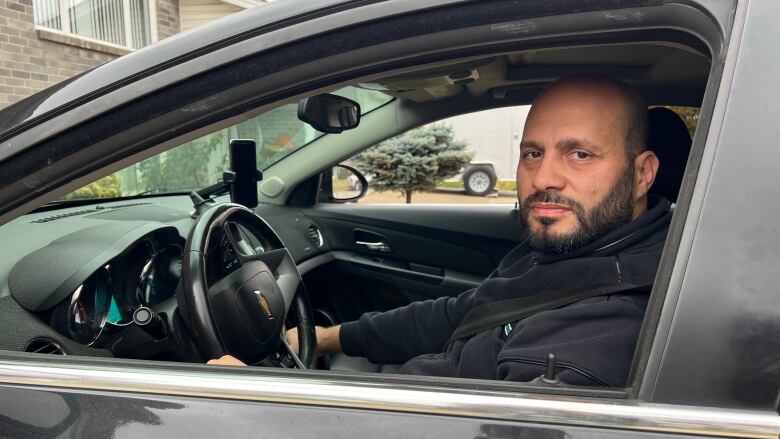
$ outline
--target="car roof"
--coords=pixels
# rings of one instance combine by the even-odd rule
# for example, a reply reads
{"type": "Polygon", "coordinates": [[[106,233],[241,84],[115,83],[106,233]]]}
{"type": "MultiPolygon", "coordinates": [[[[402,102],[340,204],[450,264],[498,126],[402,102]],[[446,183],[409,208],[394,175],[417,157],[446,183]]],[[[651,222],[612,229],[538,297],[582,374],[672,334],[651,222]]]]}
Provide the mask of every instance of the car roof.
{"type": "Polygon", "coordinates": [[[678,105],[699,107],[712,61],[707,54],[671,43],[645,41],[608,44],[558,47],[524,50],[418,69],[403,74],[377,79],[359,86],[382,91],[391,96],[420,103],[446,99],[462,94],[469,94],[477,98],[489,96],[496,101],[494,106],[505,106],[507,101],[530,104],[537,92],[558,79],[575,74],[602,74],[624,81],[638,91],[650,105],[678,105]],[[518,102],[514,97],[525,98],[525,102],[518,102]]]}

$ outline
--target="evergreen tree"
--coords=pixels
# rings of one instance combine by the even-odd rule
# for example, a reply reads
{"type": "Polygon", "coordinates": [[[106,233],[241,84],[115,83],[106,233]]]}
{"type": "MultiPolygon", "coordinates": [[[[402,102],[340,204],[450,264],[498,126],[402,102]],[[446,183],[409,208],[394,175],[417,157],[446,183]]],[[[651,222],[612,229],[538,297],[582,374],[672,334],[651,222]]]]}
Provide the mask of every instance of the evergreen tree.
{"type": "Polygon", "coordinates": [[[371,187],[379,191],[399,191],[406,197],[406,203],[411,203],[413,192],[432,190],[441,181],[457,174],[472,159],[472,153],[466,151],[466,142],[453,139],[452,127],[443,124],[433,124],[410,130],[405,133],[387,140],[365,151],[354,158],[354,162],[372,178],[371,187]]]}

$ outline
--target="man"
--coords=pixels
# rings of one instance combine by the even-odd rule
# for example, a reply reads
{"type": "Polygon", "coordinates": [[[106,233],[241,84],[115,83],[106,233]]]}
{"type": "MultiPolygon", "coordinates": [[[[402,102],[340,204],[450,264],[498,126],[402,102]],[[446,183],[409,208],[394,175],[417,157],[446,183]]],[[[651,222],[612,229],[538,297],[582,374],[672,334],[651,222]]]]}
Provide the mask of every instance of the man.
{"type": "MultiPolygon", "coordinates": [[[[624,386],[647,301],[647,293],[623,292],[586,299],[455,340],[448,340],[468,312],[485,303],[575,288],[648,284],[654,279],[670,218],[668,200],[647,198],[660,162],[653,152],[645,150],[647,138],[647,109],[640,96],[623,83],[603,76],[572,76],[552,84],[536,98],[526,121],[517,173],[517,184],[523,230],[528,230],[528,239],[503,258],[496,271],[477,288],[453,297],[414,303],[388,312],[364,314],[359,320],[328,328],[317,327],[318,349],[322,355],[342,351],[348,355],[363,356],[376,363],[403,363],[400,373],[521,381],[529,381],[542,375],[547,355],[556,355],[558,379],[569,384],[615,386],[624,386]]],[[[293,329],[286,335],[290,342],[297,345],[297,335],[293,329]]],[[[231,358],[222,357],[216,364],[230,364],[231,358]]]]}

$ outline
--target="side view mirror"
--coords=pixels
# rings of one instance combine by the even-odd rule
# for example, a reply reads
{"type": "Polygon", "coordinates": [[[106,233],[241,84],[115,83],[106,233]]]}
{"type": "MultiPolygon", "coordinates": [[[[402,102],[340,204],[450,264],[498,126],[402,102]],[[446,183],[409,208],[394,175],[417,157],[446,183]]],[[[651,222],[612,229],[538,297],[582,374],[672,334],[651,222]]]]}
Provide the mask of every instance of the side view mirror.
{"type": "Polygon", "coordinates": [[[322,196],[323,194],[326,201],[340,203],[354,202],[363,197],[366,193],[368,189],[368,183],[366,177],[356,169],[350,166],[344,165],[336,165],[324,173],[321,189],[322,196]]]}
{"type": "Polygon", "coordinates": [[[341,133],[342,131],[352,129],[358,126],[361,114],[359,103],[340,96],[329,94],[322,94],[301,100],[298,105],[298,119],[310,125],[317,130],[326,133],[341,133]]]}

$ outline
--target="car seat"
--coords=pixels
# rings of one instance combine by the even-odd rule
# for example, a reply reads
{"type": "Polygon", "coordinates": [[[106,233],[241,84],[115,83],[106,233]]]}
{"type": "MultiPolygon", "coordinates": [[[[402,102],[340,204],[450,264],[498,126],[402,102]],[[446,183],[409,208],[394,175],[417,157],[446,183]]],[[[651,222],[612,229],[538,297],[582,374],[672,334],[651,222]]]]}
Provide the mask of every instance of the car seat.
{"type": "Polygon", "coordinates": [[[664,107],[655,107],[648,110],[649,127],[648,149],[653,151],[658,156],[660,164],[655,181],[649,192],[651,194],[663,197],[674,203],[677,199],[691,147],[692,140],[687,128],[681,117],[673,111],[664,107]]]}

